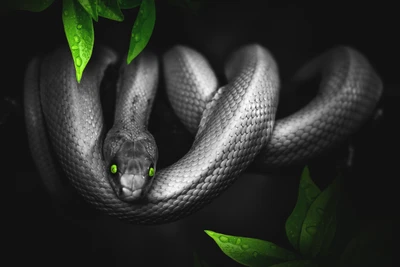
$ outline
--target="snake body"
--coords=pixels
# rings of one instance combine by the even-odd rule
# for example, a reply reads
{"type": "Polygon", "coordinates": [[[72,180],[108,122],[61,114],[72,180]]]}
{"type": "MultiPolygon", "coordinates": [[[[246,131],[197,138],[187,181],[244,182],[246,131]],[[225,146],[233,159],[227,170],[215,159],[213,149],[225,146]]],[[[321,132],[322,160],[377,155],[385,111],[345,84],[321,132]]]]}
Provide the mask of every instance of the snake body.
{"type": "MultiPolygon", "coordinates": [[[[168,51],[163,58],[163,62],[167,91],[172,107],[189,130],[196,134],[192,147],[180,160],[165,169],[157,170],[155,177],[138,185],[146,197],[144,202],[131,202],[122,191],[121,183],[110,175],[110,163],[118,154],[124,137],[130,142],[128,150],[138,154],[146,164],[138,169],[144,170],[157,161],[157,153],[146,127],[158,78],[158,59],[148,52],[143,53],[136,59],[131,67],[123,67],[119,77],[114,127],[106,134],[100,101],[99,84],[108,65],[116,63],[117,57],[110,49],[101,47],[94,51],[80,83],[76,83],[74,66],[68,49],[64,46],[42,59],[34,59],[28,67],[25,80],[25,113],[30,146],[41,175],[51,179],[52,172],[47,173],[46,168],[53,159],[48,150],[53,150],[62,170],[82,196],[97,208],[108,214],[135,224],[156,224],[169,222],[185,217],[206,205],[221,193],[255,160],[266,166],[282,165],[300,161],[316,155],[354,132],[371,114],[382,92],[382,83],[367,60],[359,52],[347,47],[341,47],[330,51],[305,66],[298,74],[299,80],[318,73],[322,74],[320,90],[316,98],[298,112],[275,123],[275,115],[278,104],[279,82],[277,65],[270,52],[258,44],[244,46],[233,53],[226,65],[225,71],[228,83],[221,88],[207,60],[199,53],[187,47],[177,46],[168,51]],[[144,141],[138,150],[134,144],[144,141]]],[[[132,189],[128,195],[133,195],[132,189]]]]}

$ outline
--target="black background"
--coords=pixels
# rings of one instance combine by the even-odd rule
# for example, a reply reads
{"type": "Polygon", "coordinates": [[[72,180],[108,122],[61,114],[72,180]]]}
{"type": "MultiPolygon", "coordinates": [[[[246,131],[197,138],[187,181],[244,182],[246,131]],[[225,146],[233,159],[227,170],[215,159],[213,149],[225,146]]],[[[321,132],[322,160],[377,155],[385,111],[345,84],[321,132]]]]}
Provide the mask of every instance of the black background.
{"type": "MultiPolygon", "coordinates": [[[[11,224],[11,230],[3,230],[12,236],[14,265],[25,263],[47,265],[85,264],[107,266],[193,266],[194,251],[211,266],[240,266],[223,254],[216,245],[202,230],[207,229],[233,235],[253,237],[271,241],[283,247],[290,248],[285,236],[284,223],[295,204],[301,167],[293,167],[272,171],[266,174],[256,174],[250,169],[229,189],[211,204],[199,212],[178,222],[159,226],[142,226],[130,225],[97,213],[85,206],[56,207],[42,186],[30,155],[24,126],[22,94],[24,70],[31,57],[48,52],[66,42],[61,17],[61,3],[57,0],[50,8],[41,13],[2,10],[1,22],[1,48],[3,60],[1,98],[1,135],[5,182],[9,181],[8,177],[15,177],[16,191],[9,195],[8,186],[3,187],[6,209],[3,213],[5,220],[11,224]],[[59,213],[69,215],[63,218],[59,213]]],[[[283,85],[302,64],[313,57],[337,45],[350,45],[366,55],[384,82],[384,95],[379,105],[384,115],[377,121],[371,121],[352,137],[355,153],[354,168],[346,181],[346,189],[353,211],[359,223],[355,229],[367,229],[380,235],[380,231],[390,229],[392,220],[397,216],[395,181],[399,176],[397,167],[399,150],[398,143],[399,84],[398,80],[399,52],[397,9],[381,1],[373,4],[340,1],[322,2],[317,6],[301,6],[295,1],[207,1],[197,13],[169,4],[165,1],[156,1],[157,17],[155,28],[148,47],[159,55],[176,44],[188,45],[203,53],[209,60],[218,74],[222,75],[224,59],[242,44],[258,42],[270,50],[278,63],[283,85]]],[[[159,166],[164,166],[176,160],[190,147],[191,137],[176,119],[161,91],[156,101],[150,128],[156,138],[160,152],[159,166]]],[[[121,23],[100,18],[95,25],[95,44],[109,45],[123,56],[128,50],[130,31],[137,13],[135,9],[124,12],[126,20],[121,23]]],[[[312,177],[322,189],[333,179],[336,163],[344,159],[347,145],[334,150],[309,163],[312,177]]],[[[298,105],[302,100],[284,95],[281,100],[298,105]]],[[[385,239],[381,246],[391,249],[391,239],[385,239]]],[[[292,105],[282,104],[279,112],[286,113],[282,108],[293,109],[292,105]]],[[[158,90],[164,90],[162,79],[158,90]]]]}

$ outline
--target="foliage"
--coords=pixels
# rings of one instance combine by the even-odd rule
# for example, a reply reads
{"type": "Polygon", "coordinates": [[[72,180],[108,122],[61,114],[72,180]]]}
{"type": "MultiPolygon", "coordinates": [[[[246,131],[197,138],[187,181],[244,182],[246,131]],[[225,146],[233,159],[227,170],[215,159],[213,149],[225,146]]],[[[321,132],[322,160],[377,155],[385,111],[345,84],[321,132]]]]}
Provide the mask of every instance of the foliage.
{"type": "MultiPolygon", "coordinates": [[[[152,34],[155,23],[156,13],[154,0],[63,0],[62,15],[64,29],[74,62],[77,81],[80,82],[85,68],[91,57],[94,44],[94,30],[93,21],[97,22],[100,17],[121,22],[124,18],[123,9],[140,8],[132,29],[128,54],[127,59],[127,65],[145,48],[152,34]]],[[[36,12],[40,12],[50,7],[54,0],[18,0],[13,2],[14,9],[36,12]]]]}
{"type": "MultiPolygon", "coordinates": [[[[311,180],[309,170],[305,167],[302,174],[299,187],[297,202],[285,225],[287,237],[295,252],[284,249],[271,242],[252,238],[234,236],[206,230],[205,231],[217,244],[226,255],[245,266],[272,266],[277,267],[290,266],[294,267],[317,266],[390,266],[390,258],[385,255],[386,249],[377,249],[384,245],[385,241],[390,235],[390,224],[386,226],[386,235],[377,235],[372,231],[362,231],[353,237],[347,234],[345,243],[341,242],[343,236],[338,233],[338,219],[339,211],[344,209],[348,205],[341,200],[339,187],[340,176],[333,181],[325,190],[321,191],[311,180]],[[336,248],[339,243],[340,249],[336,248]]],[[[349,225],[350,216],[342,216],[344,229],[349,225]]]]}

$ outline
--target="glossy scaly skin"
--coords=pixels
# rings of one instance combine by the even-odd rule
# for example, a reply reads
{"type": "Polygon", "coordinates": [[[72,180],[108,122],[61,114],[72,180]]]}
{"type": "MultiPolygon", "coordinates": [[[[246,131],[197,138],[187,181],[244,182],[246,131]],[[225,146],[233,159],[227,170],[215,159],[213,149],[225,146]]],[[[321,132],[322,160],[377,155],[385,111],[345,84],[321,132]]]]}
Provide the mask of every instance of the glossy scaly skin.
{"type": "MultiPolygon", "coordinates": [[[[226,65],[227,84],[215,91],[217,82],[207,62],[199,53],[182,46],[176,46],[164,55],[164,68],[168,93],[174,108],[182,118],[188,116],[189,129],[194,133],[196,123],[200,125],[190,151],[176,163],[162,170],[157,170],[154,181],[146,195],[145,203],[134,203],[121,200],[110,185],[110,167],[107,155],[103,155],[103,141],[106,135],[99,98],[99,85],[105,68],[116,61],[115,53],[105,48],[95,51],[79,85],[76,81],[73,63],[67,48],[58,50],[44,59],[39,76],[42,108],[49,138],[64,172],[87,201],[106,213],[132,223],[155,224],[170,222],[184,217],[203,207],[225,190],[265,147],[283,146],[281,150],[286,151],[296,145],[300,147],[306,138],[296,138],[290,141],[290,133],[276,139],[289,141],[269,144],[277,133],[273,132],[278,98],[279,81],[276,63],[268,51],[259,45],[247,45],[234,53],[226,65]],[[198,100],[198,87],[206,93],[198,100]],[[178,104],[187,105],[180,108],[178,104]]],[[[352,132],[369,116],[381,93],[382,87],[381,82],[365,59],[353,50],[344,48],[344,56],[331,67],[326,67],[330,60],[322,59],[323,64],[311,64],[316,69],[325,68],[321,94],[312,106],[330,107],[321,95],[327,94],[334,102],[336,110],[327,112],[327,117],[317,117],[322,110],[309,108],[282,124],[282,131],[288,133],[285,129],[294,129],[296,133],[301,130],[299,124],[301,117],[317,118],[318,125],[304,128],[302,136],[309,134],[320,139],[311,141],[316,144],[325,142],[324,136],[328,136],[328,141],[343,139],[345,135],[352,132]],[[334,97],[329,88],[340,88],[348,86],[351,93],[341,97],[334,97]],[[339,126],[348,128],[335,130],[339,126]]],[[[138,66],[139,72],[153,71],[157,64],[150,64],[156,59],[146,52],[134,60],[144,63],[138,66]]],[[[28,121],[33,117],[40,117],[41,111],[36,107],[34,111],[29,109],[31,97],[26,97],[26,116],[28,121]]],[[[150,79],[138,79],[140,85],[151,88],[155,81],[150,79]]],[[[40,90],[26,86],[26,96],[32,95],[29,91],[40,90]]],[[[30,81],[36,73],[28,71],[26,77],[30,81]]],[[[143,124],[149,117],[145,114],[139,121],[143,124]]],[[[33,155],[41,153],[39,145],[33,151],[33,155]]],[[[312,155],[317,149],[309,147],[308,155],[312,155]]],[[[309,67],[304,73],[312,73],[313,67],[309,67]]],[[[328,58],[335,58],[330,51],[328,58]]],[[[279,154],[283,161],[287,156],[279,154]]]]}

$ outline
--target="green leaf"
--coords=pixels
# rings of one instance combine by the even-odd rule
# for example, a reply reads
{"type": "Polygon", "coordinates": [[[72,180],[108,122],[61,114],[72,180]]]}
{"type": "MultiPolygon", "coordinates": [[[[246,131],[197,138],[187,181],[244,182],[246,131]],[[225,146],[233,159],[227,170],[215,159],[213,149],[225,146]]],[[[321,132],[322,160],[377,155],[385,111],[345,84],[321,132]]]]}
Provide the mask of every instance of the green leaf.
{"type": "Polygon", "coordinates": [[[315,257],[320,252],[322,248],[328,248],[333,238],[336,228],[336,215],[337,193],[337,184],[335,179],[317,198],[311,205],[304,220],[302,227],[299,244],[299,251],[305,256],[315,257]]]}
{"type": "Polygon", "coordinates": [[[298,251],[300,237],[302,226],[308,210],[311,205],[321,192],[311,179],[308,167],[306,166],[303,170],[302,175],[300,180],[298,196],[297,202],[291,214],[288,218],[285,225],[286,233],[288,239],[294,248],[298,251]]]}
{"type": "Polygon", "coordinates": [[[137,17],[135,21],[133,26],[127,59],[127,64],[129,64],[146,46],[152,34],[154,28],[155,22],[156,12],[155,7],[154,0],[143,0],[137,17]]]}
{"type": "Polygon", "coordinates": [[[34,12],[40,12],[48,8],[54,1],[55,0],[41,0],[37,1],[29,0],[13,0],[15,1],[10,1],[11,3],[11,8],[13,9],[20,10],[24,10],[34,12]]]}
{"type": "Polygon", "coordinates": [[[94,43],[94,34],[92,18],[76,0],[63,0],[63,9],[62,16],[64,27],[65,32],[71,52],[74,61],[76,72],[77,81],[80,82],[83,72],[85,68],[91,57],[94,43]]]}
{"type": "MultiPolygon", "coordinates": [[[[329,256],[334,256],[337,260],[343,251],[345,247],[348,243],[355,235],[358,229],[357,218],[355,212],[355,208],[350,198],[351,192],[347,193],[341,193],[343,192],[342,188],[345,188],[345,183],[352,177],[346,177],[342,175],[338,175],[336,179],[338,183],[340,191],[339,192],[339,197],[336,210],[336,216],[337,226],[331,246],[329,249],[329,256]]],[[[321,249],[322,256],[327,256],[325,252],[321,249]]]]}
{"type": "Polygon", "coordinates": [[[278,246],[270,242],[257,239],[243,237],[239,237],[222,234],[207,230],[204,231],[213,238],[222,251],[228,256],[234,260],[246,266],[268,266],[279,263],[296,259],[296,254],[278,246]]]}
{"type": "Polygon", "coordinates": [[[118,0],[119,5],[121,9],[129,9],[134,8],[140,6],[140,5],[142,1],[143,0],[118,0]]]}
{"type": "MultiPolygon", "coordinates": [[[[326,216],[324,216],[322,221],[323,227],[322,226],[323,231],[320,231],[318,235],[316,237],[316,244],[320,244],[319,255],[328,255],[330,251],[329,250],[336,233],[337,223],[336,211],[337,209],[337,199],[334,197],[328,204],[326,210],[326,216]]],[[[318,251],[315,252],[318,253],[318,251]]]]}
{"type": "Polygon", "coordinates": [[[95,21],[98,21],[98,14],[97,12],[98,0],[78,0],[79,2],[82,6],[91,16],[95,21]]]}
{"type": "Polygon", "coordinates": [[[289,261],[273,265],[270,267],[313,267],[318,265],[312,261],[308,260],[295,260],[293,261],[289,261]]]}
{"type": "Polygon", "coordinates": [[[120,8],[117,0],[99,0],[97,8],[98,14],[98,15],[102,17],[117,21],[121,21],[120,22],[124,20],[124,16],[120,8]]]}
{"type": "Polygon", "coordinates": [[[358,235],[349,242],[340,258],[340,267],[366,266],[364,267],[372,266],[387,267],[394,266],[392,261],[393,257],[393,243],[394,245],[393,236],[394,235],[393,228],[393,221],[389,220],[376,220],[367,222],[362,226],[358,235]]]}

